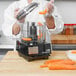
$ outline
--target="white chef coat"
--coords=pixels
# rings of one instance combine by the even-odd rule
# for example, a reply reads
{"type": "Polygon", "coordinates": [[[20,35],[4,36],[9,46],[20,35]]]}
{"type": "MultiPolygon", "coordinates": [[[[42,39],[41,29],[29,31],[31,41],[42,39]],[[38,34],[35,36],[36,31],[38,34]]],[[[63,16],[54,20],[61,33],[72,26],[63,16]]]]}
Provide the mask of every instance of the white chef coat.
{"type": "MultiPolygon", "coordinates": [[[[20,37],[20,33],[17,35],[16,36],[12,34],[12,30],[13,24],[17,21],[14,17],[14,10],[17,8],[23,9],[22,8],[26,6],[24,5],[28,5],[28,4],[27,0],[19,0],[21,1],[16,1],[10,5],[9,6],[5,11],[4,14],[4,24],[2,26],[3,33],[7,36],[12,37],[16,37],[16,38],[20,37]]],[[[24,26],[26,23],[27,21],[34,22],[40,22],[38,21],[43,22],[45,22],[45,20],[43,16],[44,15],[40,15],[36,12],[38,12],[43,9],[46,4],[48,1],[44,0],[34,0],[32,1],[39,2],[40,5],[39,5],[38,9],[33,10],[30,14],[29,13],[25,19],[25,23],[24,26]]],[[[62,31],[63,30],[64,22],[62,21],[62,17],[58,14],[57,9],[54,5],[54,10],[52,14],[52,15],[54,18],[55,24],[55,28],[53,29],[48,29],[46,25],[46,27],[48,30],[49,35],[47,35],[47,38],[49,39],[47,39],[49,43],[50,39],[50,35],[52,34],[56,34],[62,31]]],[[[27,29],[26,26],[25,27],[25,29],[27,29]]]]}

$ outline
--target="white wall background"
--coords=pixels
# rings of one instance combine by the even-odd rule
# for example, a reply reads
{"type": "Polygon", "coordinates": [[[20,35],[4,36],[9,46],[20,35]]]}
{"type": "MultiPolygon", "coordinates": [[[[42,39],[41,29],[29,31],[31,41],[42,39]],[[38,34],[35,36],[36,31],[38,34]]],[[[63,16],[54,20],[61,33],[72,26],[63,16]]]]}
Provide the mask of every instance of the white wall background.
{"type": "Polygon", "coordinates": [[[13,2],[14,1],[0,1],[0,29],[1,31],[1,27],[4,19],[3,16],[4,11],[8,6],[9,4],[13,2]]]}
{"type": "MultiPolygon", "coordinates": [[[[55,0],[56,2],[55,3],[58,8],[58,10],[63,18],[63,21],[66,23],[76,23],[76,0],[73,1],[71,0],[72,1],[68,0],[63,1],[65,0],[55,0]]],[[[6,0],[8,1],[0,1],[0,29],[1,31],[1,26],[3,22],[3,14],[5,7],[6,9],[8,5],[14,1],[10,1],[6,0]]]]}
{"type": "Polygon", "coordinates": [[[63,0],[59,1],[61,0],[57,1],[59,0],[55,0],[56,2],[55,3],[58,9],[58,10],[62,17],[64,22],[67,23],[76,23],[76,0],[64,0],[66,1],[63,0]]]}

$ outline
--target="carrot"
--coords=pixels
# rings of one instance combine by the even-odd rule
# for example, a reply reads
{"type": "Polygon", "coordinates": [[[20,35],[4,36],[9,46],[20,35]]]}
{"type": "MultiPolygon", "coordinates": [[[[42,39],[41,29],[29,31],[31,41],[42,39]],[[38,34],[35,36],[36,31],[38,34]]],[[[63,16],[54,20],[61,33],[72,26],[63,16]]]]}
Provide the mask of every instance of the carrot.
{"type": "Polygon", "coordinates": [[[39,32],[40,36],[39,34],[38,39],[42,38],[43,35],[41,31],[39,29],[39,32]]]}
{"type": "Polygon", "coordinates": [[[74,65],[76,62],[69,59],[65,60],[58,62],[64,64],[74,65]]]}
{"type": "Polygon", "coordinates": [[[56,59],[52,60],[49,60],[45,61],[43,65],[39,66],[42,68],[49,67],[47,66],[51,63],[56,63],[62,61],[64,59],[56,59]]]}
{"type": "Polygon", "coordinates": [[[59,63],[68,64],[72,64],[72,65],[76,63],[76,62],[69,59],[64,60],[62,59],[56,59],[52,60],[49,60],[44,63],[44,64],[55,63],[59,63]]]}
{"type": "Polygon", "coordinates": [[[49,66],[44,64],[39,67],[43,68],[47,67],[49,66]]]}
{"type": "Polygon", "coordinates": [[[63,61],[63,59],[51,59],[53,60],[48,60],[43,63],[46,64],[57,62],[63,61]]]}
{"type": "Polygon", "coordinates": [[[44,25],[40,22],[38,22],[39,27],[40,26],[42,26],[44,25]]]}
{"type": "Polygon", "coordinates": [[[55,64],[53,63],[48,65],[49,70],[76,70],[76,66],[75,65],[71,65],[61,64],[55,64]]]}
{"type": "Polygon", "coordinates": [[[39,39],[42,37],[38,36],[38,40],[39,39]]]}
{"type": "Polygon", "coordinates": [[[39,12],[39,14],[42,14],[43,15],[47,13],[48,12],[46,8],[45,10],[39,12]]]}
{"type": "Polygon", "coordinates": [[[45,61],[43,65],[39,66],[42,68],[44,68],[48,67],[50,71],[51,70],[76,70],[76,64],[75,66],[76,62],[69,59],[64,59],[66,60],[62,59],[53,59],[51,60],[45,61]]]}
{"type": "Polygon", "coordinates": [[[71,52],[72,54],[76,54],[76,50],[71,52]]]}
{"type": "Polygon", "coordinates": [[[27,41],[32,41],[32,39],[30,38],[22,38],[22,40],[27,41]]]}

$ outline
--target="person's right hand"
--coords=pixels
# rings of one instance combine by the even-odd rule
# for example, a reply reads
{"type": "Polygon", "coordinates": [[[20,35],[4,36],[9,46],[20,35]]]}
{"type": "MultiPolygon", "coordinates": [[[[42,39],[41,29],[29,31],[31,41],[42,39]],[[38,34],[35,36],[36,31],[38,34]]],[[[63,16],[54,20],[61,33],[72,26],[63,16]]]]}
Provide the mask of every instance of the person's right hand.
{"type": "MultiPolygon", "coordinates": [[[[18,14],[19,10],[19,8],[16,8],[14,12],[14,17],[16,18],[18,14]]],[[[21,22],[19,23],[24,23],[25,19],[25,17],[22,19],[17,21],[21,22]]]]}

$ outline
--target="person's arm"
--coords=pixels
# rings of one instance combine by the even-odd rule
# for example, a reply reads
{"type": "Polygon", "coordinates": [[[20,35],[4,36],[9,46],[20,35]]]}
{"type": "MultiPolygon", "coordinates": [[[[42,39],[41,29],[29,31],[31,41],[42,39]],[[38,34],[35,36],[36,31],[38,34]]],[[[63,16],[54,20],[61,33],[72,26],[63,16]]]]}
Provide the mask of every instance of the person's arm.
{"type": "Polygon", "coordinates": [[[19,7],[17,6],[18,4],[19,3],[15,2],[13,3],[9,6],[8,7],[4,12],[4,22],[2,26],[2,30],[5,36],[14,37],[19,37],[20,36],[19,31],[20,33],[20,26],[17,21],[15,17],[14,16],[14,10],[19,7]],[[17,36],[17,34],[18,34],[18,35],[17,36]]]}
{"type": "Polygon", "coordinates": [[[54,29],[55,28],[55,24],[54,17],[53,18],[52,14],[54,10],[54,6],[53,3],[54,5],[54,0],[53,0],[49,1],[49,3],[47,4],[47,8],[48,10],[47,14],[45,14],[45,18],[46,24],[49,30],[50,29],[54,29]]]}
{"type": "Polygon", "coordinates": [[[49,29],[50,33],[53,34],[57,34],[61,32],[62,32],[62,31],[64,27],[64,23],[62,19],[62,18],[58,12],[56,7],[54,5],[54,9],[55,8],[53,13],[52,14],[52,15],[54,19],[55,28],[53,29],[49,29]]]}
{"type": "Polygon", "coordinates": [[[61,32],[63,30],[64,24],[61,17],[57,11],[57,9],[54,5],[54,0],[52,0],[48,3],[47,8],[48,8],[48,12],[45,16],[45,19],[47,27],[51,33],[51,34],[54,33],[55,34],[61,32]]]}
{"type": "MultiPolygon", "coordinates": [[[[19,34],[19,33],[21,29],[20,25],[21,27],[24,23],[25,19],[24,17],[23,19],[19,20],[16,21],[14,25],[13,23],[12,32],[12,34],[16,35],[19,34]]],[[[15,8],[14,15],[15,20],[16,19],[19,9],[18,7],[16,10],[15,8]]]]}

